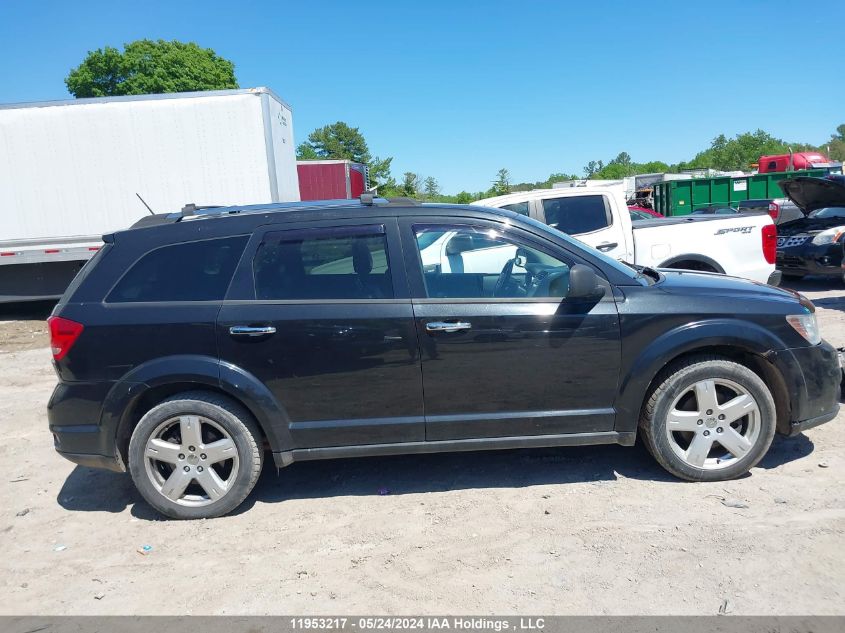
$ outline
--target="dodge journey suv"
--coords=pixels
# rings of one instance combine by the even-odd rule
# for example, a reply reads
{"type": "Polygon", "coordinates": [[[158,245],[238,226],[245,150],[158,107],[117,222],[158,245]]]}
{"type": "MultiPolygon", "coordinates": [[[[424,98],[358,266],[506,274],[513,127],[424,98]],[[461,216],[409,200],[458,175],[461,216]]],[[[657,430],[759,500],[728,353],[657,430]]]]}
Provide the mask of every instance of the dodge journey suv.
{"type": "Polygon", "coordinates": [[[142,497],[162,514],[178,518],[216,517],[232,511],[249,495],[268,452],[278,468],[302,460],[377,455],[600,444],[633,445],[638,433],[661,466],[684,480],[711,481],[742,476],[764,456],[776,432],[791,436],[836,417],[840,373],[836,351],[820,338],[812,303],[797,293],[721,275],[634,267],[620,263],[548,226],[506,210],[365,197],[361,199],[212,209],[189,214],[150,216],[130,229],[104,236],[105,245],[81,271],[49,318],[54,361],[59,380],[49,404],[49,423],[57,451],[76,464],[129,472],[142,497]]]}

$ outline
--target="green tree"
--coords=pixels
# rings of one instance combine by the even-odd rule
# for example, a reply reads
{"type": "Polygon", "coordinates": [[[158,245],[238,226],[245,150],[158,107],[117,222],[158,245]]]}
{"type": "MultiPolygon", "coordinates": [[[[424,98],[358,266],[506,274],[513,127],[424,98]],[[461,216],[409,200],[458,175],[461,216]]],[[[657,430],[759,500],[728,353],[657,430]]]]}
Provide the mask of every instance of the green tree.
{"type": "Polygon", "coordinates": [[[583,169],[586,178],[590,178],[594,176],[597,172],[601,171],[604,167],[604,163],[600,160],[596,161],[591,160],[583,169]]]}
{"type": "Polygon", "coordinates": [[[508,169],[502,168],[497,173],[497,178],[492,187],[492,195],[495,196],[504,195],[510,192],[510,175],[508,169]]]}
{"type": "Polygon", "coordinates": [[[712,140],[710,148],[699,153],[690,161],[679,165],[680,169],[710,168],[727,171],[734,170],[748,170],[752,164],[756,163],[761,155],[780,154],[787,153],[791,146],[794,151],[809,147],[801,144],[788,144],[781,139],[776,138],[760,129],[756,131],[739,134],[729,140],[723,133],[712,140]]]}
{"type": "Polygon", "coordinates": [[[832,160],[841,161],[845,161],[845,123],[836,127],[836,133],[831,135],[831,138],[823,149],[832,160]]]}
{"type": "Polygon", "coordinates": [[[434,177],[430,176],[425,178],[423,182],[423,190],[427,199],[432,199],[438,196],[440,192],[440,188],[437,181],[434,177]]]}
{"type": "Polygon", "coordinates": [[[401,196],[412,198],[417,197],[419,189],[419,176],[411,172],[405,172],[403,175],[403,179],[401,184],[399,187],[399,192],[401,196]]]}
{"type": "Polygon", "coordinates": [[[212,49],[202,48],[195,43],[159,40],[155,41],[144,39],[125,44],[122,52],[110,46],[89,52],[80,65],[70,71],[65,81],[68,91],[77,98],[196,91],[238,88],[233,63],[217,55],[212,49]]]}
{"type": "Polygon", "coordinates": [[[390,171],[392,157],[381,159],[371,155],[366,141],[358,128],[354,128],[341,121],[314,130],[309,136],[307,140],[297,147],[296,153],[299,160],[320,159],[344,159],[368,165],[371,186],[395,187],[395,181],[391,180],[390,171]]]}

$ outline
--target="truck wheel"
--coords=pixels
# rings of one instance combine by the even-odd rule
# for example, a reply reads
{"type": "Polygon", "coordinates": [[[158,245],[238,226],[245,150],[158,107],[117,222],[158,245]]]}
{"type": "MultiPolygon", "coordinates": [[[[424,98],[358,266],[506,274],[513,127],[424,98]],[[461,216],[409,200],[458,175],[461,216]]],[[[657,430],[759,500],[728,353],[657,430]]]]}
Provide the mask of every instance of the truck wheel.
{"type": "Polygon", "coordinates": [[[661,373],[642,410],[640,425],[647,447],[660,465],[677,477],[692,481],[717,481],[735,478],[747,472],[765,455],[772,441],[776,425],[776,410],[771,393],[760,377],[743,365],[715,356],[696,356],[670,366],[661,373]]]}
{"type": "Polygon", "coordinates": [[[263,462],[261,435],[252,417],[246,409],[226,397],[206,392],[187,392],[170,397],[146,413],[132,432],[129,449],[129,469],[136,487],[147,502],[165,516],[180,519],[214,518],[227,514],[240,505],[255,485],[263,462]]]}

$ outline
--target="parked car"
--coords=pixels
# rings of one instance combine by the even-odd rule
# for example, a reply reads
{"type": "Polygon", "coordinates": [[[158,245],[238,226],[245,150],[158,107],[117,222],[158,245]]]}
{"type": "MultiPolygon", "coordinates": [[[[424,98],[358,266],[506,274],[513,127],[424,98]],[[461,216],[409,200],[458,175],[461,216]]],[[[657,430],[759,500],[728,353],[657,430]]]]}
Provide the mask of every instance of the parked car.
{"type": "Polygon", "coordinates": [[[777,265],[786,279],[798,279],[806,275],[821,275],[845,279],[841,266],[845,258],[845,176],[830,176],[823,178],[799,177],[781,181],[783,192],[808,216],[780,225],[777,250],[777,265]]]}
{"type": "Polygon", "coordinates": [[[646,216],[641,219],[663,218],[664,216],[650,208],[638,205],[630,205],[629,203],[628,207],[629,211],[646,216]]]}
{"type": "Polygon", "coordinates": [[[773,199],[765,198],[763,199],[752,199],[738,202],[735,207],[739,213],[761,213],[766,212],[771,216],[776,225],[782,224],[797,219],[803,218],[804,214],[799,207],[787,198],[775,198],[773,199]]]}
{"type": "Polygon", "coordinates": [[[738,213],[738,211],[730,206],[722,205],[708,205],[706,206],[698,207],[692,211],[692,215],[733,215],[738,213]]]}
{"type": "Polygon", "coordinates": [[[702,215],[655,219],[633,223],[627,208],[623,187],[611,185],[538,190],[514,193],[478,201],[474,204],[506,209],[547,224],[574,237],[616,259],[644,266],[717,272],[777,285],[780,277],[774,267],[776,231],[771,219],[765,215],[747,215],[731,217],[702,215]]]}
{"type": "Polygon", "coordinates": [[[58,453],[78,464],[129,472],[142,497],[162,514],[178,518],[216,517],[236,509],[251,492],[269,448],[277,468],[302,460],[394,454],[596,444],[633,445],[638,431],[659,464],[678,477],[702,482],[742,476],[764,456],[776,431],[790,436],[836,417],[840,371],[835,350],[820,337],[812,303],[796,293],[725,276],[625,265],[538,221],[502,209],[386,201],[366,196],[362,202],[300,203],[208,209],[191,216],[158,216],[139,227],[104,236],[105,244],[70,286],[48,319],[54,364],[59,380],[48,406],[49,425],[58,453]]]}
{"type": "Polygon", "coordinates": [[[629,213],[632,221],[651,220],[655,218],[655,216],[648,214],[643,211],[634,209],[629,206],[629,213]]]}

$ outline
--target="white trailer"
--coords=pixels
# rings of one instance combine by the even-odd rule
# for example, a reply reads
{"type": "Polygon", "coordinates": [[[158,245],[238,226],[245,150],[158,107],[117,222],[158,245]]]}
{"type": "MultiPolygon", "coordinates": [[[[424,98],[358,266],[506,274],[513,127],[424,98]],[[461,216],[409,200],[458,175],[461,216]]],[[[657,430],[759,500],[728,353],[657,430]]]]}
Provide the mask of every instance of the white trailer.
{"type": "Polygon", "coordinates": [[[268,88],[85,99],[49,102],[0,105],[0,303],[59,297],[75,274],[101,245],[101,235],[127,227],[149,213],[138,195],[157,213],[177,211],[190,202],[199,205],[228,205],[300,200],[291,108],[268,88]]]}

